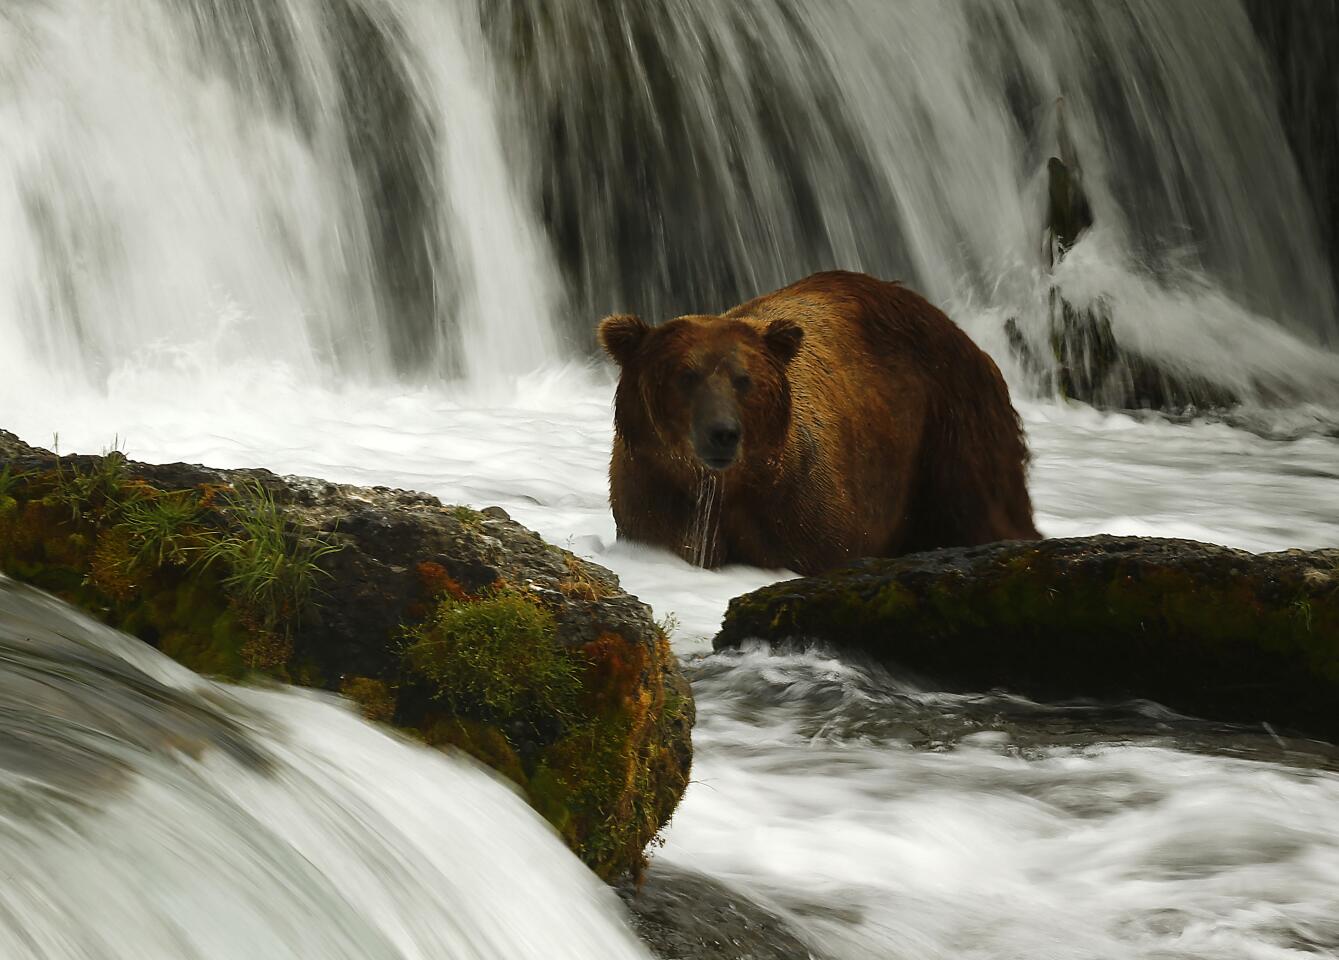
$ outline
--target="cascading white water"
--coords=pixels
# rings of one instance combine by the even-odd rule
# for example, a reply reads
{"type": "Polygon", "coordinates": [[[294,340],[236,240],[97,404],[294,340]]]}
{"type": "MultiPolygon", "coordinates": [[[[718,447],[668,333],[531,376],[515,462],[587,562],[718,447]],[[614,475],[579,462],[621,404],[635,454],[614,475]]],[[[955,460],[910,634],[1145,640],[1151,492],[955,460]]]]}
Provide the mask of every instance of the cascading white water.
{"type": "Polygon", "coordinates": [[[446,4],[369,0],[233,3],[222,0],[152,0],[123,9],[85,0],[10,6],[0,16],[0,368],[0,376],[97,384],[124,367],[186,363],[205,370],[246,362],[280,363],[302,382],[338,374],[382,378],[407,367],[478,377],[532,369],[554,355],[547,256],[511,183],[474,10],[446,4]]]}
{"type": "Polygon", "coordinates": [[[635,958],[647,956],[623,923],[616,897],[572,858],[549,827],[513,791],[487,773],[374,728],[328,697],[209,684],[144,646],[0,575],[0,865],[0,955],[10,959],[164,960],[250,957],[337,960],[469,958],[635,958]]]}
{"type": "Polygon", "coordinates": [[[839,266],[908,279],[944,305],[1004,360],[1003,318],[1016,315],[1039,345],[1045,343],[1046,279],[1041,270],[1046,160],[1059,151],[1055,99],[1065,97],[1070,138],[1083,165],[1099,226],[1098,271],[1058,279],[1076,300],[1098,291],[1115,304],[1115,335],[1180,369],[1190,344],[1198,372],[1246,396],[1339,397],[1339,366],[1332,355],[1304,357],[1318,345],[1336,345],[1337,324],[1331,278],[1318,246],[1315,219],[1278,119],[1271,77],[1242,8],[1212,0],[1070,4],[973,0],[826,0],[822,2],[674,0],[659,3],[595,5],[578,0],[500,0],[488,22],[504,60],[518,64],[519,94],[541,175],[541,201],[584,314],[629,309],[657,318],[726,306],[821,268],[839,266]]]}
{"type": "Polygon", "coordinates": [[[722,307],[821,267],[842,266],[909,279],[946,306],[1008,365],[1001,324],[1014,315],[1035,344],[1045,341],[1046,296],[1039,251],[1046,157],[1057,150],[1055,98],[1064,96],[1069,130],[1097,216],[1097,229],[1056,282],[1075,300],[1107,299],[1117,337],[1179,370],[1189,366],[1249,399],[1339,401],[1339,364],[1332,353],[1339,322],[1312,211],[1278,120],[1272,79],[1242,8],[1209,0],[1083,4],[842,0],[590,4],[587,0],[283,0],[152,0],[123,12],[89,0],[12,5],[0,17],[0,361],[8,380],[102,384],[127,368],[186,366],[196,375],[242,364],[279,364],[294,380],[459,376],[483,383],[554,359],[568,318],[583,339],[600,312],[633,308],[654,317],[722,307]]]}

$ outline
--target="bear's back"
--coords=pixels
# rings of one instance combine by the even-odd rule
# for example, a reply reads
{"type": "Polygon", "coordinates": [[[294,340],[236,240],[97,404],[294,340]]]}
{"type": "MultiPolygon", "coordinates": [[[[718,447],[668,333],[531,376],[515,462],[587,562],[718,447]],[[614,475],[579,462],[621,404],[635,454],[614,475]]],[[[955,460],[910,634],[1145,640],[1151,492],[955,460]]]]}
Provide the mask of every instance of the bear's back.
{"type": "Polygon", "coordinates": [[[857,273],[831,271],[815,274],[728,311],[723,317],[752,317],[764,323],[786,317],[806,330],[802,348],[789,370],[798,419],[816,419],[824,433],[841,444],[845,471],[859,497],[894,506],[897,531],[882,554],[1035,535],[1025,477],[1028,455],[1020,423],[997,365],[948,316],[910,288],[857,273]],[[917,476],[910,491],[893,493],[909,470],[917,476]]]}
{"type": "Polygon", "coordinates": [[[727,311],[721,319],[752,318],[764,325],[780,318],[798,322],[806,333],[791,376],[802,395],[809,382],[819,387],[837,377],[869,388],[894,383],[903,403],[922,392],[956,403],[960,389],[964,399],[982,390],[997,396],[1002,380],[992,362],[949,317],[917,293],[901,284],[847,271],[828,271],[813,275],[727,311]],[[946,387],[952,398],[942,396],[946,387]]]}
{"type": "Polygon", "coordinates": [[[868,275],[845,271],[818,272],[779,290],[749,301],[722,314],[725,319],[752,317],[764,323],[783,318],[793,320],[818,336],[806,337],[806,343],[836,351],[849,361],[863,358],[888,360],[900,366],[912,352],[920,363],[934,365],[942,354],[952,356],[971,346],[969,339],[949,318],[920,295],[896,281],[882,281],[868,275]]]}

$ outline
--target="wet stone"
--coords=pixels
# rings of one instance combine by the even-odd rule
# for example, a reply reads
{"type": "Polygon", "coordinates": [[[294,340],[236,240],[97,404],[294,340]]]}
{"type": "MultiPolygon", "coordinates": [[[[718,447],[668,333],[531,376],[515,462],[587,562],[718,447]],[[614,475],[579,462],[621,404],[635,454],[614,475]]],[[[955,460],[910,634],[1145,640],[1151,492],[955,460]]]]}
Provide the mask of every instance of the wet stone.
{"type": "Polygon", "coordinates": [[[1109,701],[1152,700],[1194,717],[1247,724],[1271,723],[1277,729],[1336,742],[1339,734],[1339,550],[1259,554],[1185,540],[1100,536],[938,550],[887,560],[866,560],[824,576],[782,582],[732,600],[715,648],[735,647],[750,639],[822,644],[866,654],[898,675],[919,677],[937,689],[965,692],[1001,689],[1052,702],[1081,699],[1109,701]]]}
{"type": "Polygon", "coordinates": [[[812,955],[782,918],[720,881],[692,871],[673,866],[653,864],[639,890],[630,882],[617,888],[631,912],[634,929],[660,960],[808,960],[812,955]]]}

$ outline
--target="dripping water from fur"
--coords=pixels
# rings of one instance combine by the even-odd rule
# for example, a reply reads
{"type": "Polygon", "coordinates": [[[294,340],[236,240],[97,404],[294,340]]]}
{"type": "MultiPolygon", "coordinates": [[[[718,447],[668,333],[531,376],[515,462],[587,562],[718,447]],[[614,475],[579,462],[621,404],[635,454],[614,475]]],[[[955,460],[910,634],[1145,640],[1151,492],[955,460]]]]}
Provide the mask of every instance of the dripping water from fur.
{"type": "Polygon", "coordinates": [[[689,534],[688,548],[690,561],[698,567],[711,567],[719,558],[719,532],[723,503],[720,476],[714,471],[702,471],[700,475],[689,534]]]}

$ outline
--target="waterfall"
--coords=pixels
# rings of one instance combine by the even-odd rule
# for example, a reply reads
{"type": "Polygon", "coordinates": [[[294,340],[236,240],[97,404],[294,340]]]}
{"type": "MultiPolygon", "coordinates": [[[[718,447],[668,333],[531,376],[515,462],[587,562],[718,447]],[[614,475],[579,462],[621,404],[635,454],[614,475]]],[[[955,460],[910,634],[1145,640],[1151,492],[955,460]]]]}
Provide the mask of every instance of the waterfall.
{"type": "Polygon", "coordinates": [[[419,958],[645,958],[645,953],[623,923],[616,896],[573,858],[525,801],[486,772],[373,727],[326,696],[289,690],[244,689],[207,683],[139,641],[97,624],[51,598],[0,577],[0,851],[6,878],[0,890],[0,953],[7,958],[96,957],[100,960],[245,957],[380,960],[419,958]]]}
{"type": "Polygon", "coordinates": [[[820,268],[845,267],[909,281],[946,308],[1011,371],[1002,322],[1014,316],[1034,343],[1043,343],[1047,287],[1111,304],[1115,338],[1174,368],[1191,368],[1245,396],[1289,402],[1339,399],[1339,318],[1312,197],[1281,120],[1278,80],[1241,0],[1137,0],[1060,4],[1042,0],[654,0],[146,0],[125,10],[92,0],[8,4],[0,22],[0,375],[100,385],[120,371],[178,364],[208,375],[232,365],[278,365],[293,381],[498,380],[589,348],[595,319],[615,309],[657,318],[724,307],[820,268]],[[1059,149],[1055,104],[1060,96],[1097,222],[1069,270],[1050,278],[1040,256],[1046,159],[1059,149]]]}
{"type": "Polygon", "coordinates": [[[537,196],[581,316],[628,309],[656,318],[719,309],[818,269],[845,266],[911,282],[954,312],[997,355],[1005,353],[996,315],[986,325],[969,323],[978,311],[1023,316],[1035,329],[1044,319],[1045,279],[1038,277],[1047,157],[1058,151],[1055,101],[1064,97],[1070,136],[1084,167],[1100,230],[1085,258],[1097,267],[1066,278],[1076,298],[1104,295],[1116,303],[1117,333],[1125,342],[1219,377],[1248,394],[1262,378],[1280,391],[1289,377],[1338,397],[1339,367],[1307,353],[1339,342],[1332,279],[1320,249],[1313,209],[1280,124],[1271,73],[1243,8],[1215,0],[1066,4],[1020,0],[823,0],[801,4],[785,0],[665,0],[652,4],[592,4],[575,0],[499,0],[485,22],[503,61],[513,64],[541,175],[537,196]]]}
{"type": "Polygon", "coordinates": [[[472,8],[392,0],[149,0],[124,8],[91,0],[58,0],[52,3],[8,5],[0,15],[0,336],[14,371],[37,367],[95,383],[123,365],[168,362],[184,351],[207,367],[243,360],[283,363],[300,380],[330,374],[376,379],[398,372],[462,373],[474,377],[535,367],[555,352],[545,248],[510,179],[490,74],[472,8]]]}

